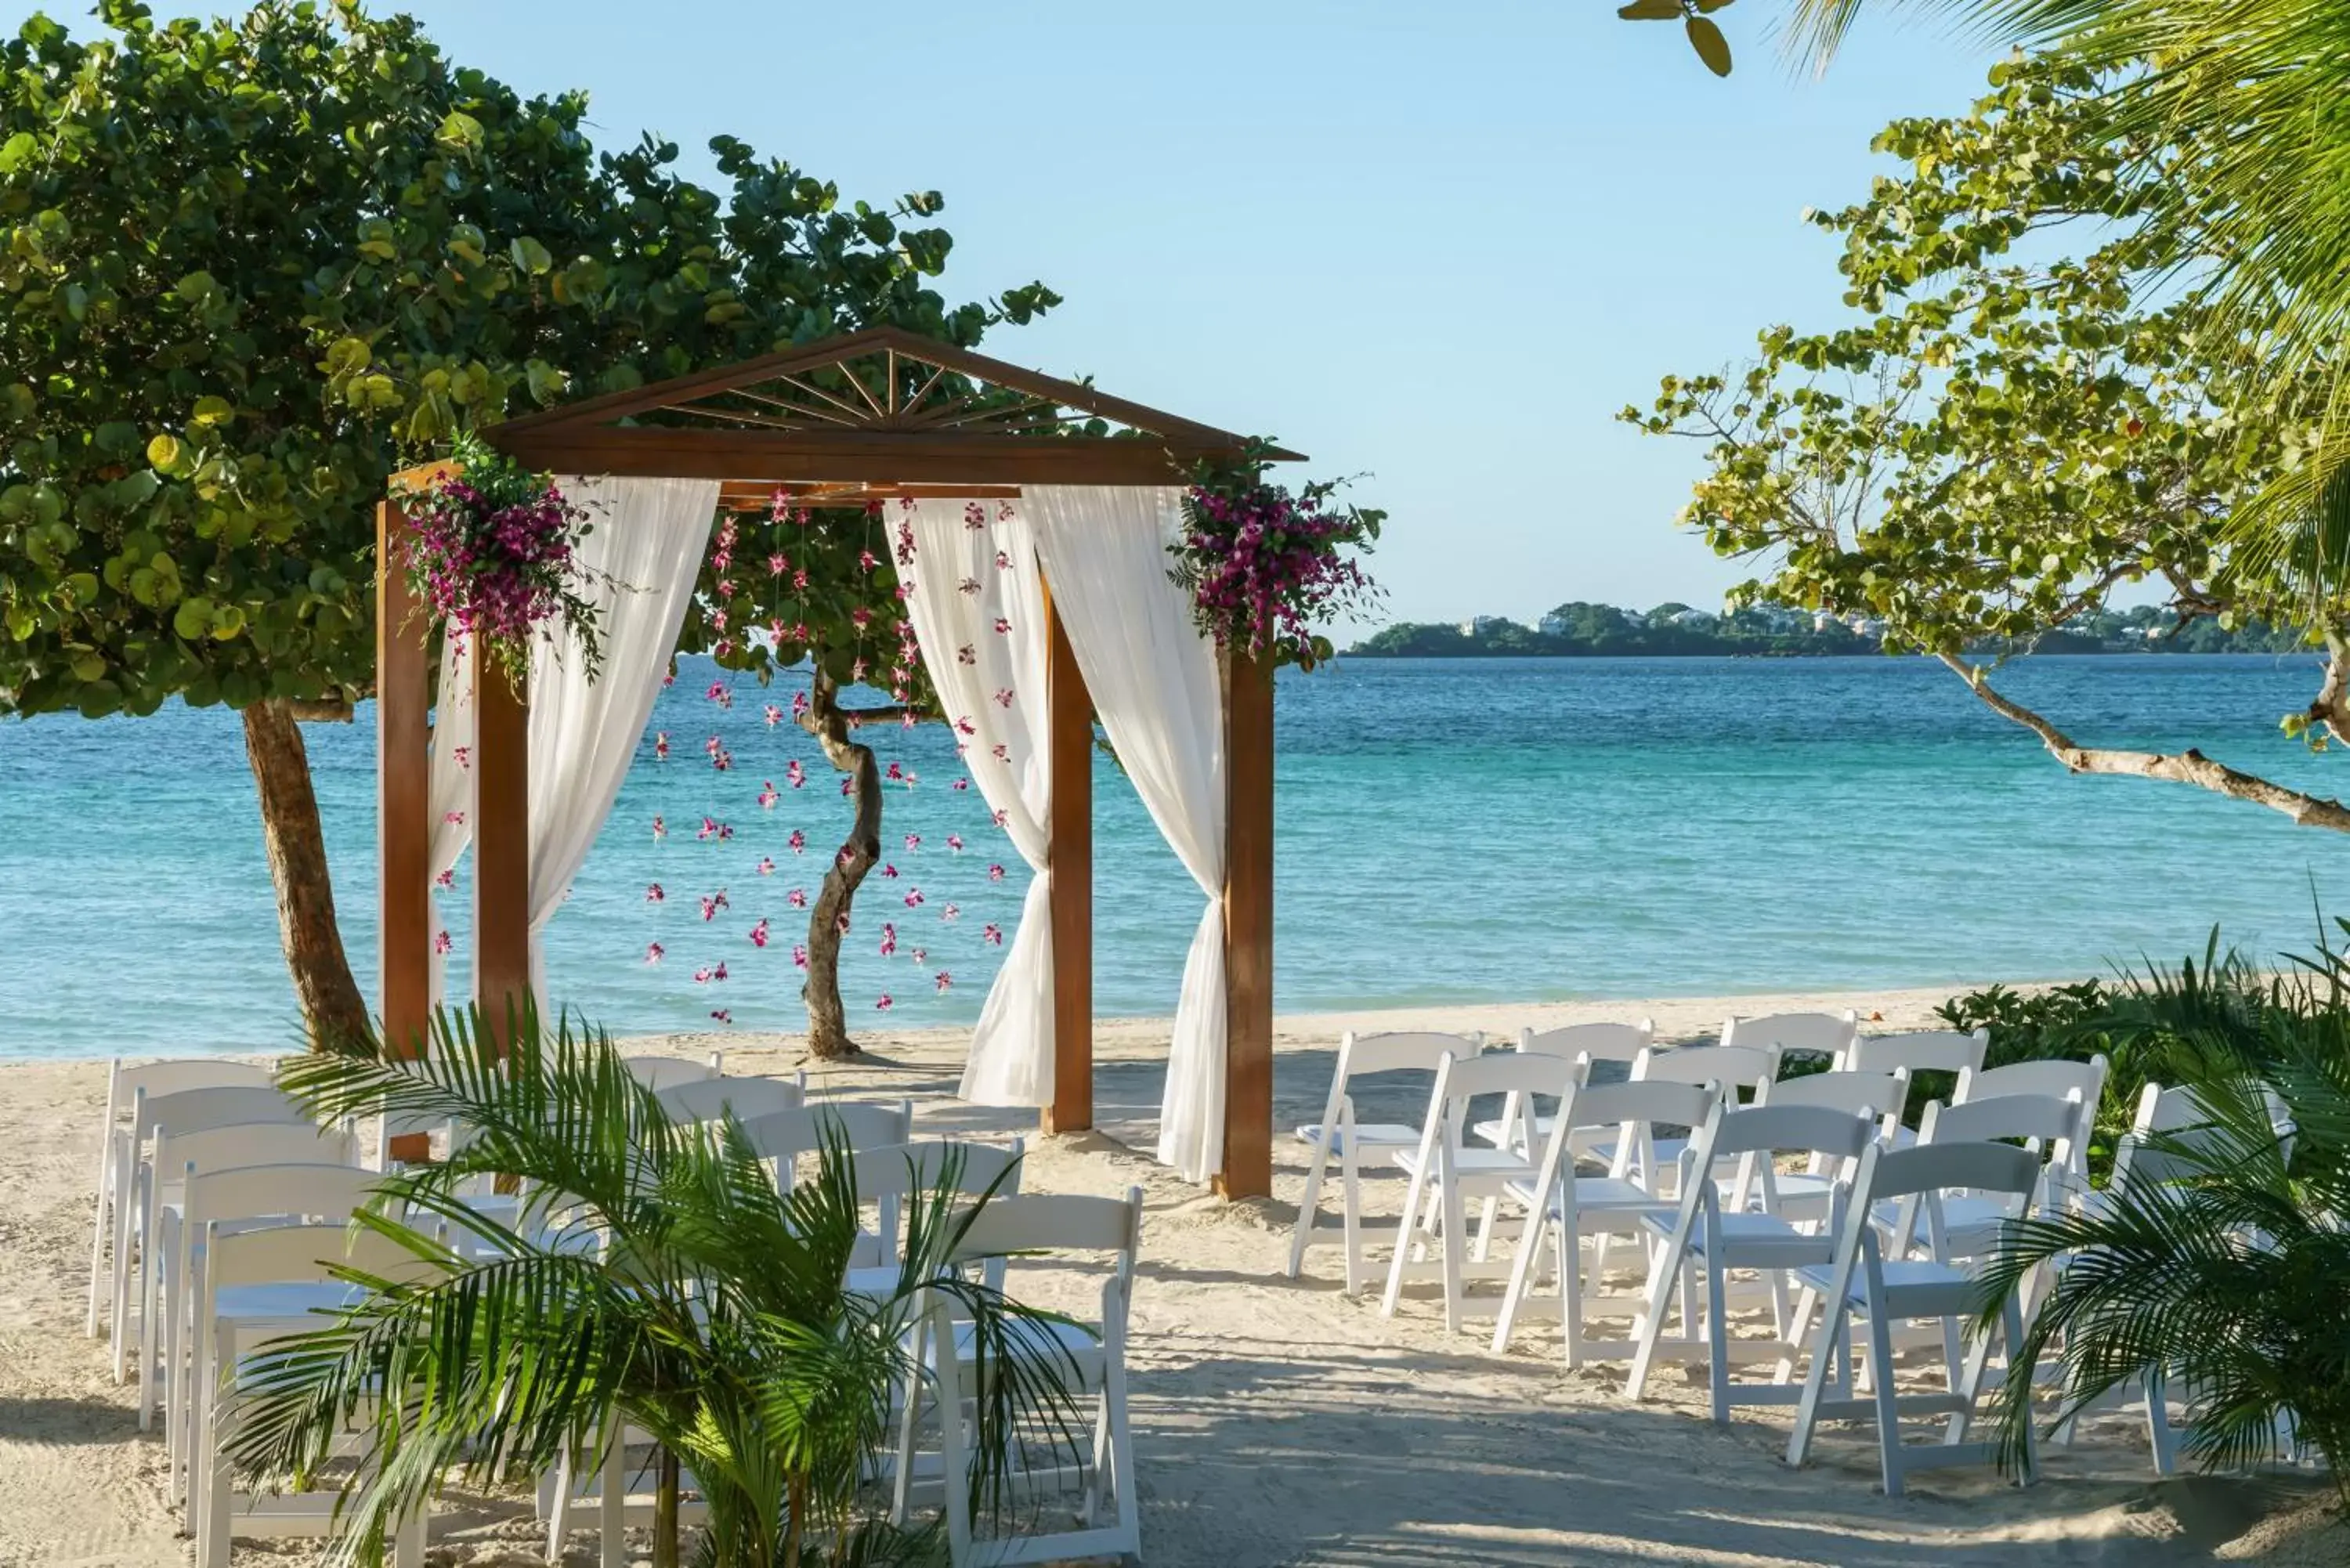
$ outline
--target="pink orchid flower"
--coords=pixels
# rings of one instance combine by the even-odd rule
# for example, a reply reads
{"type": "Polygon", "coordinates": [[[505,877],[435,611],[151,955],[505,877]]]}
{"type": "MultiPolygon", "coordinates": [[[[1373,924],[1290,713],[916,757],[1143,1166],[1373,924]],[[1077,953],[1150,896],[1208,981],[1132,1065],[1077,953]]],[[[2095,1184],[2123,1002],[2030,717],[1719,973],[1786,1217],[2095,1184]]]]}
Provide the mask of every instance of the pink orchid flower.
{"type": "Polygon", "coordinates": [[[941,917],[943,921],[955,921],[959,917],[960,912],[958,905],[949,901],[942,909],[941,917]]]}
{"type": "Polygon", "coordinates": [[[958,776],[950,785],[951,790],[957,792],[964,792],[970,788],[970,780],[966,777],[958,776]]]}
{"type": "Polygon", "coordinates": [[[987,943],[1000,947],[1003,943],[1003,937],[1000,924],[989,923],[983,927],[983,937],[987,943]]]}
{"type": "Polygon", "coordinates": [[[775,728],[782,722],[784,716],[783,710],[774,703],[764,704],[763,714],[768,727],[775,728]]]}
{"type": "Polygon", "coordinates": [[[444,955],[452,950],[452,941],[450,934],[445,929],[436,932],[433,940],[433,950],[435,953],[444,955]]]}
{"type": "Polygon", "coordinates": [[[885,1012],[889,1011],[893,1005],[892,998],[888,992],[879,993],[875,1003],[876,1010],[885,1012]]]}
{"type": "Polygon", "coordinates": [[[1004,867],[1000,864],[991,864],[988,873],[989,879],[993,882],[1001,882],[1004,877],[1004,867]]]}
{"type": "Polygon", "coordinates": [[[666,760],[670,752],[670,740],[667,731],[657,732],[655,740],[654,753],[658,760],[666,760]]]}
{"type": "Polygon", "coordinates": [[[709,1016],[713,1020],[723,1024],[731,1024],[732,1021],[731,1010],[723,1008],[711,1010],[709,1016]]]}
{"type": "Polygon", "coordinates": [[[664,839],[668,835],[663,817],[657,814],[652,820],[652,836],[657,840],[664,839]]]}
{"type": "Polygon", "coordinates": [[[795,827],[790,834],[787,840],[788,846],[795,854],[805,853],[806,836],[803,830],[795,827]]]}
{"type": "Polygon", "coordinates": [[[655,941],[648,944],[644,961],[647,964],[659,964],[665,953],[665,950],[660,942],[655,941]]]}
{"type": "Polygon", "coordinates": [[[775,789],[772,780],[764,780],[762,790],[756,798],[759,805],[763,809],[772,810],[780,799],[780,794],[775,789]]]}
{"type": "Polygon", "coordinates": [[[796,968],[804,970],[808,966],[808,954],[806,945],[795,943],[793,949],[793,962],[796,968]]]}
{"type": "Polygon", "coordinates": [[[910,888],[904,897],[903,901],[908,908],[919,907],[925,901],[920,888],[910,888]]]}
{"type": "Polygon", "coordinates": [[[793,759],[787,763],[786,777],[787,782],[792,788],[796,789],[803,787],[806,780],[806,772],[803,763],[797,759],[793,759]]]}
{"type": "Polygon", "coordinates": [[[655,882],[649,885],[645,896],[646,901],[652,903],[660,903],[665,901],[665,892],[661,884],[655,882]]]}
{"type": "Polygon", "coordinates": [[[808,896],[804,888],[794,888],[787,896],[787,902],[792,909],[805,909],[808,902],[808,896]]]}
{"type": "Polygon", "coordinates": [[[771,857],[763,857],[755,868],[757,874],[763,876],[773,875],[775,868],[775,865],[771,857]]]}
{"type": "Polygon", "coordinates": [[[769,920],[763,916],[749,931],[749,939],[754,947],[764,950],[769,943],[769,920]]]}
{"type": "Polygon", "coordinates": [[[948,992],[952,982],[951,973],[945,971],[936,972],[934,981],[936,990],[941,992],[948,992]]]}
{"type": "Polygon", "coordinates": [[[950,833],[945,841],[951,851],[958,853],[962,852],[965,846],[964,842],[959,833],[950,833]]]}

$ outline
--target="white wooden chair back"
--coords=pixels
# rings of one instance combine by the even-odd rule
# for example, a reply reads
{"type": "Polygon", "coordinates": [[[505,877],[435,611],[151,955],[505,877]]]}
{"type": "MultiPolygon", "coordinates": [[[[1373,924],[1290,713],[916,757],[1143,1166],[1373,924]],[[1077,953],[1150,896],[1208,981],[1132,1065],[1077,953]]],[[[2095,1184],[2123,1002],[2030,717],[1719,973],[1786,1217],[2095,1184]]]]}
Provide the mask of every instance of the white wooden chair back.
{"type": "Polygon", "coordinates": [[[1847,1071],[1884,1072],[1906,1068],[1910,1074],[1930,1071],[1956,1074],[1980,1072],[1989,1046],[1989,1029],[1981,1027],[1970,1033],[1951,1031],[1925,1031],[1856,1037],[1837,1065],[1847,1071]]]}
{"type": "Polygon", "coordinates": [[[1929,1102],[1919,1123],[1918,1144],[1979,1143],[2020,1140],[2024,1147],[2062,1168],[2070,1168],[2073,1146],[2085,1136],[2085,1109],[2077,1088],[2062,1095],[2006,1095],[1952,1103],[1929,1102]]]}
{"type": "MultiPolygon", "coordinates": [[[[1556,1191],[1573,1178],[1572,1155],[1577,1135],[1601,1131],[1615,1134],[1609,1176],[1628,1180],[1637,1158],[1645,1158],[1662,1128],[1695,1128],[1705,1124],[1723,1098],[1719,1084],[1685,1084],[1666,1080],[1630,1080],[1601,1085],[1588,1083],[1588,1063],[1578,1063],[1555,1117],[1549,1137],[1544,1141],[1535,1182],[1536,1191],[1556,1191]]],[[[1641,1168],[1653,1169],[1652,1158],[1641,1168]]]]}
{"type": "Polygon", "coordinates": [[[1637,1080],[1694,1084],[1711,1082],[1720,1085],[1725,1098],[1734,1099],[1736,1091],[1742,1089],[1762,1095],[1776,1076],[1780,1056],[1776,1047],[1726,1044],[1650,1048],[1637,1054],[1629,1076],[1637,1080]]]}
{"type": "Polygon", "coordinates": [[[275,1086],[263,1085],[195,1088],[149,1096],[142,1089],[134,1095],[134,1134],[141,1143],[159,1135],[174,1135],[249,1124],[294,1123],[315,1126],[313,1118],[301,1106],[275,1086]]]}
{"type": "Polygon", "coordinates": [[[762,1158],[776,1164],[779,1179],[788,1188],[795,1164],[801,1157],[820,1152],[828,1137],[845,1144],[851,1152],[911,1142],[912,1102],[902,1099],[893,1105],[858,1102],[826,1102],[775,1111],[742,1120],[742,1132],[762,1158]]]}
{"type": "Polygon", "coordinates": [[[977,1210],[955,1251],[954,1262],[1029,1253],[1097,1252],[1118,1254],[1118,1273],[1129,1282],[1139,1245],[1143,1211],[1141,1189],[1134,1187],[1121,1199],[1074,1194],[1019,1194],[992,1198],[977,1210]]]}
{"type": "Polygon", "coordinates": [[[217,1171],[249,1166],[318,1165],[359,1168],[358,1139],[348,1127],[320,1127],[306,1121],[231,1125],[158,1137],[155,1152],[156,1168],[167,1181],[178,1179],[189,1165],[202,1171],[217,1171]]]}
{"type": "Polygon", "coordinates": [[[1904,1067],[1888,1071],[1834,1070],[1780,1080],[1772,1085],[1767,1103],[1772,1106],[1815,1106],[1838,1109],[1852,1115],[1877,1115],[1882,1137],[1889,1142],[1900,1123],[1909,1088],[1909,1072],[1904,1067]]]}
{"type": "Polygon", "coordinates": [[[1773,1049],[1781,1058],[1792,1054],[1816,1054],[1835,1062],[1847,1051],[1857,1035],[1857,1014],[1850,1009],[1838,1013],[1795,1012],[1726,1020],[1721,1036],[1721,1044],[1773,1049]]]}
{"type": "Polygon", "coordinates": [[[682,1080],[655,1089],[655,1098],[671,1120],[681,1125],[723,1119],[730,1113],[739,1121],[797,1108],[805,1104],[805,1086],[799,1080],[764,1077],[706,1075],[701,1078],[682,1080]]]}
{"type": "Polygon", "coordinates": [[[220,1087],[271,1087],[275,1082],[274,1065],[213,1058],[187,1058],[132,1063],[117,1056],[109,1064],[108,1118],[109,1123],[130,1113],[134,1095],[143,1090],[151,1099],[192,1089],[220,1087]]]}
{"type": "Polygon", "coordinates": [[[1521,1029],[1515,1047],[1520,1054],[1546,1055],[1570,1061],[1583,1056],[1594,1062],[1611,1061],[1629,1064],[1654,1043],[1654,1022],[1645,1017],[1636,1023],[1600,1022],[1569,1025],[1544,1031],[1521,1029]]]}
{"type": "Polygon", "coordinates": [[[723,1075],[723,1053],[712,1052],[703,1060],[661,1055],[637,1056],[625,1059],[628,1072],[641,1085],[655,1090],[716,1078],[723,1075]]]}
{"type": "Polygon", "coordinates": [[[1974,1099],[2024,1095],[2063,1097],[2077,1092],[2083,1109],[2083,1135],[2074,1140],[2068,1171],[2076,1183],[2086,1184],[2087,1130],[2093,1127],[2100,1107],[2108,1068],[2107,1057],[2097,1054],[2085,1062],[2049,1059],[2022,1062],[1960,1075],[1952,1095],[1953,1105],[1974,1099]]]}

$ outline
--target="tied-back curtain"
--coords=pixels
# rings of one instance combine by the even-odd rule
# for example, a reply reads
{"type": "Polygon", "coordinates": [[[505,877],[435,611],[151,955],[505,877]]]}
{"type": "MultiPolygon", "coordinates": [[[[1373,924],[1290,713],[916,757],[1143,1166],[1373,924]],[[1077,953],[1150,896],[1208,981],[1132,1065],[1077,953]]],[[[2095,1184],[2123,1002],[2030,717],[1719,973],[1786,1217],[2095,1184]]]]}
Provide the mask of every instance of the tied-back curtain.
{"type": "MultiPolygon", "coordinates": [[[[474,738],[471,644],[452,636],[445,639],[439,669],[432,732],[428,795],[431,812],[429,858],[436,909],[441,878],[453,868],[471,839],[471,779],[468,766],[474,738]]],[[[432,1001],[438,1006],[445,996],[445,956],[436,937],[441,927],[437,918],[430,971],[432,1001]]]]}
{"type": "Polygon", "coordinates": [[[1031,531],[1026,519],[999,503],[933,499],[916,502],[909,511],[915,547],[912,564],[900,573],[923,663],[954,733],[965,767],[1032,873],[1018,926],[975,1027],[960,1092],[966,1100],[993,1106],[1041,1106],[1052,1102],[1055,1054],[1049,857],[1049,787],[1046,613],[1031,531]]]}
{"type": "Polygon", "coordinates": [[[1221,1168],[1225,1079],[1226,1012],[1222,893],[1225,876],[1225,778],[1222,684],[1216,650],[1194,624],[1190,596],[1170,579],[1168,548],[1180,534],[1182,492],[1174,488],[1024,486],[1022,505],[1031,522],[1044,576],[1109,742],[1159,830],[1209,900],[1186,959],[1162,1101],[1158,1158],[1197,1182],[1221,1168]]]}
{"type": "Polygon", "coordinates": [[[589,512],[589,531],[577,550],[579,565],[594,576],[582,591],[597,607],[603,664],[592,681],[584,659],[561,631],[543,629],[532,649],[528,753],[532,989],[551,1012],[542,938],[610,813],[648,723],[699,572],[715,517],[719,486],[706,480],[557,477],[564,496],[589,512]]]}

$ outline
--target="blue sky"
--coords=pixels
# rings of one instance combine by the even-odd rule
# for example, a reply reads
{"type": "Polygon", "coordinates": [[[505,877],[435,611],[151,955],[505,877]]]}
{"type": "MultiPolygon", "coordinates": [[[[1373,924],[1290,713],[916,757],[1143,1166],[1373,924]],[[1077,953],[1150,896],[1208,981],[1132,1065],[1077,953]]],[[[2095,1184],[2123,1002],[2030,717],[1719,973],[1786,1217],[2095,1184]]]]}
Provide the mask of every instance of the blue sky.
{"type": "MultiPolygon", "coordinates": [[[[1620,23],[1602,0],[1194,0],[1170,5],[723,0],[415,0],[410,5],[453,56],[531,91],[586,88],[600,140],[615,146],[658,130],[706,174],[708,137],[729,132],[877,203],[909,189],[941,190],[957,246],[945,283],[956,298],[1042,277],[1068,300],[1047,320],[991,337],[992,352],[1211,423],[1274,435],[1312,456],[1314,474],[1364,473],[1358,494],[1392,514],[1375,566],[1399,619],[1534,614],[1562,599],[1705,601],[1741,575],[1670,525],[1696,465],[1695,449],[1641,437],[1610,417],[1667,374],[1737,360],[1766,323],[1825,323],[1838,310],[1833,243],[1798,221],[1805,205],[1841,205],[1866,190],[1871,134],[1895,116],[1956,111],[1977,92],[1992,54],[1891,17],[1866,27],[1825,81],[1795,78],[1770,50],[1771,0],[1719,13],[1741,61],[1727,82],[1707,75],[1671,26],[1620,23]]],[[[95,26],[77,6],[49,5],[78,32],[95,26]]],[[[34,7],[0,0],[11,27],[34,7]]]]}

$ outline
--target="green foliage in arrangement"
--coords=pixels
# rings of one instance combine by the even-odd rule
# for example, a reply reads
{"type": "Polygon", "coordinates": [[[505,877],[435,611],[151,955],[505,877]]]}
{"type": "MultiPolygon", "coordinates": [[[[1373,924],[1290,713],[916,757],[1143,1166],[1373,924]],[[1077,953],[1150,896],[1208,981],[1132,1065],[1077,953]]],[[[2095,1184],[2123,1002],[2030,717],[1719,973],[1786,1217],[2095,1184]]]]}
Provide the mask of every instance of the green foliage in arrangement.
{"type": "MultiPolygon", "coordinates": [[[[2312,1446],[2344,1489],[2350,1449],[2350,959],[2321,939],[2317,954],[2267,981],[2237,957],[2209,951],[2202,966],[2127,980],[2101,1017],[2116,1042],[2138,1048],[2150,1076],[2193,1091],[2205,1120],[2136,1142],[2116,1180],[2085,1204],[2012,1228],[1984,1273],[1984,1325],[2030,1274],[2062,1261],[2019,1354],[2062,1366],[2064,1390],[2054,1421],[2113,1390],[2137,1391],[2151,1374],[2189,1406],[2186,1452],[2210,1469],[2236,1469],[2312,1446]]],[[[2028,1379],[2003,1386],[1996,1407],[2011,1458],[2033,1411],[2028,1379]]]]}
{"type": "MultiPolygon", "coordinates": [[[[896,1527],[869,1461],[893,1441],[892,1397],[920,1373],[909,1332],[923,1299],[945,1295],[992,1370],[976,1412],[975,1495],[985,1508],[1001,1504],[1014,1455],[1055,1455],[1074,1433],[1069,1366],[1035,1351],[1062,1322],[945,1268],[993,1189],[972,1203],[958,1196],[953,1163],[904,1201],[905,1259],[893,1289],[868,1296],[844,1283],[859,1235],[859,1204],[847,1148],[827,1146],[814,1171],[782,1191],[737,1125],[673,1126],[603,1034],[522,1016],[510,1050],[494,1049],[477,1014],[441,1015],[421,1060],[390,1064],[367,1049],[290,1060],[279,1082],[320,1118],[387,1114],[470,1129],[449,1160],[390,1175],[361,1222],[422,1264],[413,1280],[355,1274],[362,1297],[317,1329],[277,1341],[256,1360],[253,1397],[228,1445],[238,1464],[265,1476],[342,1486],[353,1552],[379,1550],[396,1522],[450,1480],[528,1482],[567,1455],[584,1466],[616,1416],[648,1433],[691,1472],[710,1512],[700,1561],[712,1568],[879,1564],[936,1561],[936,1533],[896,1527]],[[490,1176],[520,1179],[520,1208],[466,1196],[490,1176]],[[336,1442],[355,1428],[367,1462],[326,1475],[336,1442]],[[442,1236],[478,1237],[479,1247],[452,1248],[442,1236]]],[[[657,1559],[677,1561],[675,1542],[656,1543],[657,1559]]]]}
{"type": "Polygon", "coordinates": [[[600,157],[588,141],[584,95],[531,99],[444,57],[411,19],[272,0],[239,21],[156,23],[135,0],[103,0],[99,19],[120,36],[83,43],[37,15],[0,49],[0,711],[149,712],[175,693],[197,703],[356,698],[371,686],[373,511],[388,472],[473,426],[576,393],[615,389],[881,321],[969,346],[994,321],[1022,321],[1056,301],[1041,285],[951,308],[931,286],[951,248],[932,192],[877,209],[729,137],[714,141],[724,195],[677,176],[675,146],[654,140],[600,157]]]}
{"type": "Polygon", "coordinates": [[[2210,300],[2196,284],[2163,273],[2182,235],[2200,232],[2214,214],[2179,193],[2204,148],[2121,134],[2096,75],[2051,60],[2013,61],[1994,70],[1991,91],[1964,118],[1897,121],[1874,144],[1909,166],[1903,176],[1879,178],[1866,201],[1812,219],[1845,243],[1840,265],[1858,321],[1825,333],[1771,327],[1745,370],[1666,379],[1653,405],[1621,416],[1645,431],[1698,441],[1710,466],[1683,517],[1720,554],[1766,564],[1733,597],[1881,619],[1886,648],[1955,656],[1981,643],[2027,645],[2099,609],[2121,584],[2159,584],[2176,620],[2316,626],[2320,638],[2345,624],[2345,601],[2311,605],[2292,574],[2231,551],[2226,524],[2236,506],[2308,457],[2324,393],[2319,374],[2280,382],[2266,367],[2208,346],[2210,300]],[[2066,223],[2097,242],[2084,254],[2054,254],[2066,223]]]}

